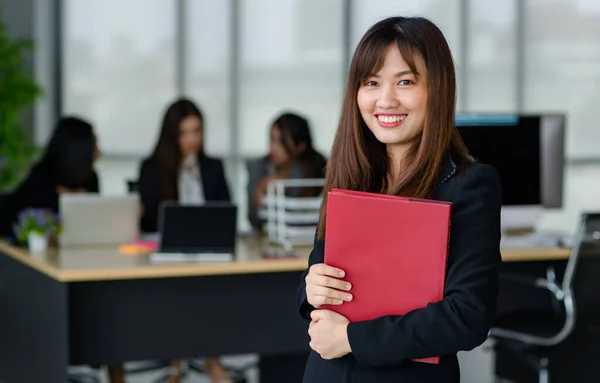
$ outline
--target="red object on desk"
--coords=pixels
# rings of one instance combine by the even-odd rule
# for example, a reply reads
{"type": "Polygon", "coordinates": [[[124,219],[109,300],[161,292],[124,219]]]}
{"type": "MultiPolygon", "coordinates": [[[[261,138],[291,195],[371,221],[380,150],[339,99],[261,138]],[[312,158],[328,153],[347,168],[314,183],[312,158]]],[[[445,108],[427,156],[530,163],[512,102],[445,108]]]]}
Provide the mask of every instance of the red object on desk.
{"type": "MultiPolygon", "coordinates": [[[[351,283],[353,300],[339,305],[327,305],[327,309],[340,313],[351,322],[369,320],[388,315],[402,315],[443,299],[449,237],[451,202],[418,199],[371,193],[333,189],[328,195],[327,205],[325,251],[325,263],[344,270],[346,274],[344,279],[351,283]]],[[[439,363],[439,356],[416,360],[428,363],[439,363]]]]}

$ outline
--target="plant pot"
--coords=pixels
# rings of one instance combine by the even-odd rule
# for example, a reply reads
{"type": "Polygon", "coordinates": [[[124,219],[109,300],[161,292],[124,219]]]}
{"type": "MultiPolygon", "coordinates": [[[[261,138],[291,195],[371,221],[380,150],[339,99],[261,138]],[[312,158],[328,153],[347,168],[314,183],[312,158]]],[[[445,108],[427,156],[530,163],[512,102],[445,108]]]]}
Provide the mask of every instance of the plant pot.
{"type": "Polygon", "coordinates": [[[28,236],[28,246],[30,253],[38,254],[43,253],[47,250],[48,244],[48,240],[46,236],[41,234],[35,233],[30,233],[28,236]]]}

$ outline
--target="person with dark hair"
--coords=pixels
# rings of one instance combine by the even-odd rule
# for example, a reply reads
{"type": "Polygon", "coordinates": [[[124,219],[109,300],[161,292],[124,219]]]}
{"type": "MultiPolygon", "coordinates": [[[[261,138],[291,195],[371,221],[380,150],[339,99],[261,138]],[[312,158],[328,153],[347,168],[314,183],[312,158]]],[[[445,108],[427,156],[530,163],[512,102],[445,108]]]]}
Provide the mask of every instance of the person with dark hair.
{"type": "MultiPolygon", "coordinates": [[[[456,83],[455,69],[450,49],[441,31],[428,19],[417,17],[389,17],[373,25],[361,39],[352,58],[344,101],[327,171],[320,219],[308,268],[302,275],[297,297],[300,315],[307,320],[311,352],[307,362],[303,383],[329,382],[410,383],[414,382],[459,383],[460,376],[457,352],[475,348],[486,340],[495,313],[500,257],[500,236],[501,189],[498,173],[488,165],[476,163],[464,145],[454,124],[456,83]],[[385,315],[371,320],[352,322],[338,313],[322,308],[323,304],[342,305],[356,298],[343,270],[324,263],[326,232],[327,193],[334,188],[439,200],[451,202],[451,225],[444,296],[442,300],[402,315],[385,315]],[[412,360],[440,356],[439,364],[421,363],[412,360]]],[[[381,291],[378,298],[400,294],[411,294],[411,291],[381,291]]],[[[405,251],[399,243],[398,257],[405,251]]],[[[398,270],[398,279],[407,270],[398,270]]]]}
{"type": "MultiPolygon", "coordinates": [[[[325,157],[316,151],[313,146],[312,137],[308,121],[303,117],[296,114],[287,112],[282,114],[275,119],[271,125],[270,134],[270,149],[268,155],[248,164],[249,180],[247,192],[249,212],[248,217],[251,224],[255,229],[261,229],[263,223],[258,214],[259,209],[262,203],[262,197],[266,194],[268,183],[273,179],[324,178],[326,162],[325,157]]],[[[307,187],[301,188],[290,188],[288,195],[293,196],[318,196],[323,188],[307,187]]]]}
{"type": "MultiPolygon", "coordinates": [[[[162,202],[171,201],[183,204],[201,204],[207,201],[231,201],[230,194],[221,160],[207,156],[204,151],[204,118],[198,107],[189,99],[179,99],[168,107],[162,123],[162,127],[156,147],[150,157],[144,160],[140,168],[139,183],[139,192],[142,204],[142,213],[140,225],[142,232],[156,232],[159,207],[162,202]]],[[[205,359],[206,372],[214,383],[230,382],[229,375],[217,357],[210,357],[205,359]]],[[[168,383],[176,383],[180,381],[179,361],[173,361],[168,383]]]]}
{"type": "Polygon", "coordinates": [[[74,117],[66,117],[59,121],[43,154],[42,158],[34,165],[25,179],[16,189],[2,198],[3,202],[0,211],[0,235],[4,237],[13,237],[12,227],[19,213],[27,208],[47,208],[59,214],[59,195],[63,193],[99,193],[99,183],[97,175],[94,169],[94,164],[100,154],[97,144],[97,139],[92,127],[87,121],[74,117]]]}
{"type": "Polygon", "coordinates": [[[164,117],[159,138],[153,153],[141,165],[139,179],[139,189],[143,210],[140,225],[143,232],[156,232],[158,212],[160,203],[166,201],[172,201],[184,204],[199,204],[208,201],[231,201],[230,194],[221,160],[207,156],[204,152],[204,118],[198,107],[188,99],[180,99],[169,106],[164,117]]]}

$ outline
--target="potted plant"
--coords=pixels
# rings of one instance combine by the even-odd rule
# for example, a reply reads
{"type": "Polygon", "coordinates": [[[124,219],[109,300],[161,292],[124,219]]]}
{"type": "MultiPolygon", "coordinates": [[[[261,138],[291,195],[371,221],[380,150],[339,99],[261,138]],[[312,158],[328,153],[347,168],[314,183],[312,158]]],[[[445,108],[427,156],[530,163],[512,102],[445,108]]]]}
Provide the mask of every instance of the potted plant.
{"type": "Polygon", "coordinates": [[[12,39],[8,32],[0,10],[0,65],[1,69],[0,84],[0,193],[13,188],[22,178],[28,168],[35,159],[37,152],[31,136],[21,125],[22,112],[33,105],[41,94],[41,90],[32,78],[32,74],[25,63],[25,54],[32,49],[32,40],[22,38],[12,39]]]}
{"type": "Polygon", "coordinates": [[[49,241],[58,237],[61,230],[61,223],[59,217],[51,209],[45,209],[27,208],[19,214],[17,222],[14,227],[14,230],[17,240],[22,243],[27,243],[31,253],[41,253],[46,251],[49,241]]]}

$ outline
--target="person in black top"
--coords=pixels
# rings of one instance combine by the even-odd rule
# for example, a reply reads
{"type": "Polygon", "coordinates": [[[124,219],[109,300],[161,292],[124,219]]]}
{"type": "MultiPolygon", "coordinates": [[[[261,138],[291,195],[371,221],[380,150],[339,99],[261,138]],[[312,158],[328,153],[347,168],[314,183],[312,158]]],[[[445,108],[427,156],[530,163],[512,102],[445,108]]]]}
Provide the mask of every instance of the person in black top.
{"type": "MultiPolygon", "coordinates": [[[[304,383],[354,382],[359,383],[460,383],[457,351],[474,349],[486,340],[495,312],[500,256],[500,224],[501,194],[499,176],[491,166],[476,163],[461,140],[454,123],[456,82],[452,55],[443,34],[433,23],[423,18],[391,17],[378,22],[367,31],[358,45],[352,59],[342,111],[327,170],[320,221],[308,268],[302,276],[297,298],[300,315],[308,321],[311,352],[305,368],[304,383]],[[324,264],[327,194],[333,188],[346,189],[451,201],[451,228],[444,299],[400,316],[387,315],[371,320],[350,323],[340,314],[321,308],[323,304],[342,305],[353,299],[370,299],[352,296],[352,287],[344,278],[344,271],[324,264]],[[440,364],[416,362],[412,360],[440,356],[440,364]]],[[[408,291],[380,291],[382,296],[412,293],[408,291]]],[[[398,256],[402,256],[403,248],[398,246],[398,256]]]]}
{"type": "Polygon", "coordinates": [[[140,224],[142,232],[156,232],[158,215],[160,204],[165,201],[178,202],[184,204],[198,204],[208,201],[231,201],[230,193],[221,160],[207,156],[204,152],[204,118],[197,106],[188,99],[180,99],[169,106],[163,119],[161,132],[155,148],[151,156],[143,161],[140,168],[139,181],[139,192],[143,209],[140,224]]]}
{"type": "Polygon", "coordinates": [[[59,193],[99,193],[98,177],[94,169],[94,164],[100,154],[97,144],[96,136],[91,125],[86,121],[73,117],[66,117],[59,121],[40,161],[34,165],[25,179],[16,189],[0,198],[0,235],[4,237],[13,237],[12,227],[16,220],[19,213],[27,208],[47,208],[59,214],[59,193]]]}
{"type": "MultiPolygon", "coordinates": [[[[207,156],[204,152],[204,118],[197,106],[188,99],[180,99],[169,106],[164,117],[158,142],[151,156],[144,160],[140,168],[139,183],[139,192],[142,204],[142,214],[140,225],[142,232],[156,232],[159,208],[161,203],[167,201],[177,202],[181,204],[201,204],[207,201],[231,201],[230,193],[221,160],[207,156]]],[[[213,382],[228,382],[230,378],[228,373],[222,365],[218,357],[209,357],[204,361],[207,373],[213,382]]],[[[178,383],[180,379],[179,361],[172,361],[168,383],[178,383]]]]}

